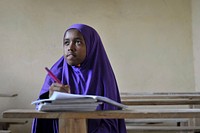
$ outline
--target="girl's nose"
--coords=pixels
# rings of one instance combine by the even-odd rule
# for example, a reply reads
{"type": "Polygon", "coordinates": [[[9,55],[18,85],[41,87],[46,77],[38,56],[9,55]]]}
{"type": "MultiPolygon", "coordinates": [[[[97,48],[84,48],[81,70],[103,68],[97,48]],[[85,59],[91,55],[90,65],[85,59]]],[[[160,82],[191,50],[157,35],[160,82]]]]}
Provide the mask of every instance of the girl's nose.
{"type": "Polygon", "coordinates": [[[75,47],[73,46],[75,46],[73,42],[74,41],[71,41],[68,47],[68,51],[74,51],[75,49],[75,47]]]}

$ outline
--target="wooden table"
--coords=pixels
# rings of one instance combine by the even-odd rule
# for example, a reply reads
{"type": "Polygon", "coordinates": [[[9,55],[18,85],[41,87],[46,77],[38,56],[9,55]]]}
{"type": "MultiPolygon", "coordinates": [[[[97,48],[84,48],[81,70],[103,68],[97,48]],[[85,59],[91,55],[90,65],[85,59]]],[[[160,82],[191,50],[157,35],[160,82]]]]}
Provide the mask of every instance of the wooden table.
{"type": "Polygon", "coordinates": [[[157,92],[155,93],[120,93],[121,99],[125,100],[132,99],[200,99],[200,93],[198,92],[185,92],[179,93],[173,92],[165,93],[159,92],[161,93],[157,92]]]}
{"type": "Polygon", "coordinates": [[[139,100],[133,99],[125,99],[127,100],[122,99],[122,104],[128,105],[131,106],[137,106],[150,105],[154,106],[152,105],[200,105],[200,99],[137,99],[139,100]]]}
{"type": "Polygon", "coordinates": [[[122,101],[123,104],[131,106],[136,105],[140,106],[145,105],[192,105],[191,107],[194,105],[200,105],[200,93],[198,92],[178,92],[180,93],[174,92],[165,93],[161,92],[156,92],[158,93],[121,93],[121,97],[122,101]]]}
{"type": "Polygon", "coordinates": [[[107,119],[112,118],[125,118],[129,119],[134,118],[140,119],[149,118],[200,118],[200,109],[148,109],[150,110],[144,109],[129,110],[109,111],[81,111],[71,112],[73,111],[67,112],[42,112],[34,110],[21,109],[18,109],[14,110],[8,110],[3,112],[3,117],[6,118],[47,118],[45,119],[52,118],[58,118],[59,120],[59,132],[62,133],[72,133],[76,132],[83,133],[87,133],[87,119],[99,119],[103,118],[107,119]]]}

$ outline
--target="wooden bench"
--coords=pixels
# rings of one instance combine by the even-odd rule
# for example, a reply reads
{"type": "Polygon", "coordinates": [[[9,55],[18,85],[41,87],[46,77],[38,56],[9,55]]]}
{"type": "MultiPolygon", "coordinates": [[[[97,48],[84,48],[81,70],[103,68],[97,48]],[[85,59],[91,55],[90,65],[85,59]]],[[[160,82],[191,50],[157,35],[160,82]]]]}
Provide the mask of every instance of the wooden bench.
{"type": "Polygon", "coordinates": [[[0,130],[9,130],[10,125],[11,125],[15,124],[14,125],[18,124],[23,125],[29,122],[27,120],[17,119],[5,118],[1,118],[0,121],[0,130]]]}
{"type": "MultiPolygon", "coordinates": [[[[29,122],[26,120],[16,119],[4,118],[0,118],[0,133],[11,133],[11,131],[9,129],[10,125],[13,124],[25,124],[29,122]]],[[[0,93],[0,97],[5,98],[10,98],[18,96],[18,94],[6,94],[0,93]]]]}
{"type": "MultiPolygon", "coordinates": [[[[121,93],[121,95],[122,103],[126,105],[134,107],[133,109],[137,107],[144,106],[151,106],[155,108],[159,108],[161,105],[168,106],[173,106],[188,105],[188,108],[194,108],[194,105],[199,105],[200,103],[200,93],[198,92],[170,92],[162,93],[157,92],[159,93],[121,93]]],[[[128,131],[136,130],[136,131],[140,130],[145,131],[194,131],[200,131],[200,127],[198,126],[194,126],[193,123],[194,123],[192,119],[187,119],[183,118],[181,119],[145,119],[139,120],[135,119],[131,120],[126,120],[126,124],[128,131]],[[176,123],[175,126],[168,126],[157,125],[161,123],[163,124],[170,123],[176,123]]]]}
{"type": "MultiPolygon", "coordinates": [[[[86,119],[95,119],[108,118],[106,119],[119,118],[131,119],[135,120],[140,119],[144,121],[147,120],[148,123],[152,120],[156,121],[161,120],[171,119],[172,120],[175,118],[184,120],[187,118],[200,118],[200,109],[172,109],[170,108],[166,109],[161,109],[157,108],[153,109],[140,109],[134,108],[130,110],[114,111],[102,111],[80,112],[40,112],[33,110],[24,110],[26,109],[18,110],[10,110],[3,112],[3,117],[6,118],[47,118],[45,119],[52,118],[58,118],[59,120],[59,126],[61,133],[72,133],[76,131],[77,126],[81,129],[79,133],[86,133],[86,119]],[[74,121],[67,126],[71,127],[69,132],[66,128],[67,122],[65,119],[69,119],[74,121]],[[76,124],[74,123],[77,122],[76,124]]],[[[149,127],[145,126],[146,128],[142,126],[138,127],[137,126],[133,127],[133,126],[129,127],[127,124],[127,129],[130,130],[161,130],[165,131],[165,129],[169,129],[171,131],[172,129],[176,131],[183,131],[182,128],[186,131],[199,131],[199,127],[197,126],[193,126],[191,125],[183,127],[181,125],[181,128],[177,126],[175,127],[169,126],[171,127],[161,127],[149,125],[149,127]]],[[[178,94],[181,98],[186,99],[188,98],[190,100],[199,99],[197,95],[195,94],[194,98],[191,94],[189,98],[188,95],[184,94],[182,95],[178,94]]],[[[160,100],[163,96],[163,99],[167,99],[163,94],[161,95],[156,94],[156,99],[160,100]]],[[[178,100],[178,96],[173,94],[173,97],[177,97],[176,100],[178,100]]],[[[122,102],[124,102],[125,101],[122,95],[122,102]]],[[[138,100],[134,96],[133,99],[135,98],[135,100],[138,100]]],[[[129,95],[129,100],[131,100],[132,98],[131,99],[129,95]]],[[[133,104],[128,106],[134,106],[135,107],[133,104]]],[[[178,103],[174,104],[172,105],[178,105],[176,104],[178,103]]],[[[137,105],[138,106],[136,107],[141,106],[141,105],[137,105]]],[[[142,105],[142,106],[146,105],[144,104],[142,105]]],[[[159,107],[159,103],[158,106],[155,107],[159,107]]],[[[192,103],[189,104],[193,105],[192,103]]],[[[143,98],[140,99],[143,100],[143,98]]],[[[148,98],[150,97],[149,95],[148,98]]]]}
{"type": "Polygon", "coordinates": [[[128,132],[131,131],[177,131],[181,132],[182,131],[187,132],[185,131],[190,132],[195,132],[200,131],[200,126],[196,127],[198,126],[191,127],[193,126],[188,126],[190,127],[186,126],[177,127],[173,126],[175,127],[171,126],[128,126],[126,127],[128,132]]]}
{"type": "Polygon", "coordinates": [[[191,120],[188,118],[181,118],[177,119],[127,119],[125,120],[126,124],[126,125],[130,126],[145,125],[153,125],[166,123],[167,125],[172,124],[178,126],[188,126],[188,122],[191,120]],[[177,123],[181,123],[182,124],[177,124],[177,123]]]}
{"type": "Polygon", "coordinates": [[[60,133],[73,133],[77,132],[82,133],[87,133],[87,119],[116,119],[145,119],[162,119],[167,118],[165,119],[184,118],[200,118],[200,109],[147,109],[124,110],[106,111],[76,111],[56,112],[42,112],[34,110],[21,109],[18,109],[14,110],[8,110],[3,112],[3,117],[6,118],[45,118],[43,119],[55,118],[59,119],[59,129],[60,133]]]}
{"type": "Polygon", "coordinates": [[[136,99],[200,99],[200,93],[198,92],[192,92],[194,93],[190,92],[186,93],[187,92],[183,93],[170,92],[168,93],[120,93],[121,98],[122,100],[126,100],[131,99],[131,100],[136,99]]]}

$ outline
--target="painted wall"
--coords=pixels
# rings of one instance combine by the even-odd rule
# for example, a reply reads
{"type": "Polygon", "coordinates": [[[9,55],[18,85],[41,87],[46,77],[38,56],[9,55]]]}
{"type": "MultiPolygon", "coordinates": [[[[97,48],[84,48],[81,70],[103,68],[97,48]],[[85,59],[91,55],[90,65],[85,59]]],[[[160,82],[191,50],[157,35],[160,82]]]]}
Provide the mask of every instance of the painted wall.
{"type": "MultiPolygon", "coordinates": [[[[0,111],[12,108],[34,108],[30,103],[37,98],[39,92],[46,74],[44,67],[46,66],[50,67],[58,58],[62,56],[62,39],[65,29],[73,23],[85,23],[95,28],[99,33],[101,37],[108,55],[112,64],[118,83],[120,91],[127,92],[143,92],[166,91],[194,91],[195,89],[192,39],[191,0],[102,0],[75,0],[71,1],[63,0],[14,0],[10,1],[4,0],[0,0],[0,38],[1,42],[0,46],[0,93],[17,93],[20,95],[15,98],[0,98],[0,111]]],[[[23,132],[30,132],[30,122],[29,125],[23,128],[23,132]]],[[[20,127],[13,126],[16,132],[22,132],[20,127]]]]}
{"type": "Polygon", "coordinates": [[[200,91],[200,57],[199,59],[200,55],[200,11],[199,7],[200,5],[200,1],[198,0],[193,0],[192,3],[192,30],[193,43],[194,59],[195,75],[195,87],[197,91],[200,91]]]}

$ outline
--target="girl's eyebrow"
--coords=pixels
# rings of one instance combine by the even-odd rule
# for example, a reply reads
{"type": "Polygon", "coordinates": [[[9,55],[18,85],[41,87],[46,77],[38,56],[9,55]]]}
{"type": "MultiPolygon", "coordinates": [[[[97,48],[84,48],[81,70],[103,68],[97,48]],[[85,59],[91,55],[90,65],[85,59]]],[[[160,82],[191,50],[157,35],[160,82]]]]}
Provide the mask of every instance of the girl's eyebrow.
{"type": "MultiPolygon", "coordinates": [[[[74,38],[72,39],[74,40],[82,40],[82,38],[78,37],[74,38]]],[[[68,38],[64,38],[64,40],[71,40],[68,38]]]]}

